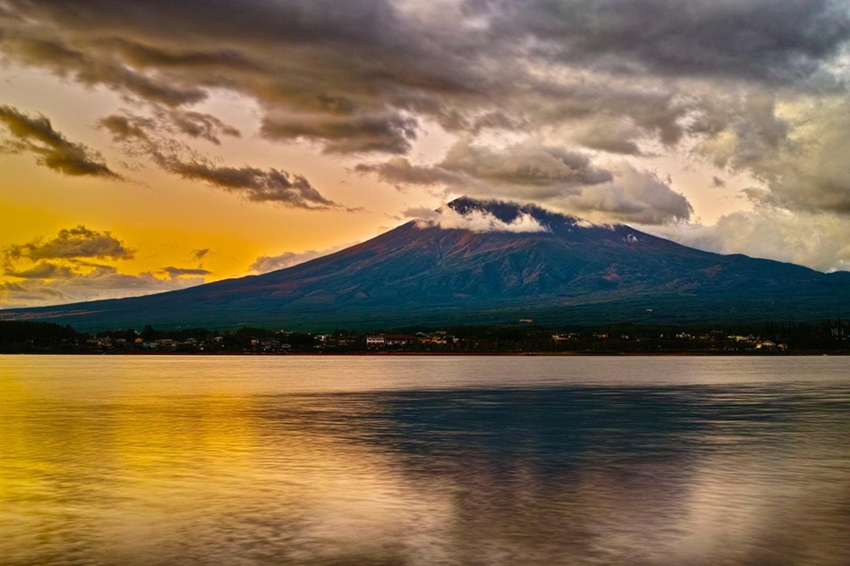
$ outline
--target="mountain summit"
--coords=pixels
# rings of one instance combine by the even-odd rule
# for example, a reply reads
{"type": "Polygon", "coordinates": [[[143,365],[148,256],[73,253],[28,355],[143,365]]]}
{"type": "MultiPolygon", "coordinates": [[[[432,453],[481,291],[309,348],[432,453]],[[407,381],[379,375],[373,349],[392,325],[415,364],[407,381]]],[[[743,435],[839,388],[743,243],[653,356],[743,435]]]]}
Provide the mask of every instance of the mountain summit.
{"type": "Polygon", "coordinates": [[[519,317],[560,324],[628,321],[703,322],[730,320],[812,320],[850,314],[850,273],[826,274],[796,265],[738,255],[721,255],[692,249],[623,225],[595,225],[533,206],[459,198],[427,217],[406,223],[375,238],[330,255],[275,272],[216,282],[188,289],[135,298],[107,300],[52,307],[0,311],[0,318],[48,319],[91,330],[152,324],[162,328],[180,326],[231,327],[241,325],[264,325],[290,329],[355,328],[516,322],[519,317]]]}

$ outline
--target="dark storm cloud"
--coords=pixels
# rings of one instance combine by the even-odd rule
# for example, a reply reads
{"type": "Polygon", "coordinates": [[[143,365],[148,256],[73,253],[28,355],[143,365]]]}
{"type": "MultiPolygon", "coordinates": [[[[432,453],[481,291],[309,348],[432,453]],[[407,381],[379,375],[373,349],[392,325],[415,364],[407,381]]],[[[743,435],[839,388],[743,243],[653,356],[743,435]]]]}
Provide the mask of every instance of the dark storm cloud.
{"type": "Polygon", "coordinates": [[[838,52],[850,37],[850,16],[845,2],[833,0],[747,0],[725,1],[659,0],[465,0],[464,5],[468,13],[487,19],[492,37],[531,40],[536,55],[623,72],[654,72],[669,76],[719,76],[771,82],[792,82],[810,77],[821,69],[823,61],[838,52]]]}
{"type": "Polygon", "coordinates": [[[35,155],[39,164],[57,172],[72,176],[88,176],[112,178],[119,178],[103,161],[99,154],[82,144],[69,141],[64,135],[54,129],[49,119],[42,115],[30,116],[10,106],[2,105],[0,109],[0,122],[4,127],[10,138],[0,147],[0,151],[15,153],[30,153],[35,155]]]}
{"type": "MultiPolygon", "coordinates": [[[[144,108],[159,125],[168,124],[168,133],[216,142],[236,132],[215,118],[190,108],[219,88],[253,100],[260,112],[261,135],[270,140],[311,142],[332,154],[407,154],[431,123],[462,137],[501,132],[562,142],[573,147],[633,157],[670,151],[684,145],[719,168],[749,173],[765,186],[764,203],[850,214],[843,154],[850,136],[833,132],[835,146],[817,145],[804,124],[787,121],[788,106],[810,106],[815,123],[840,115],[818,106],[823,97],[846,97],[844,56],[850,39],[850,11],[847,0],[459,0],[440,3],[392,0],[309,0],[186,2],[95,0],[7,0],[0,24],[0,49],[8,61],[44,68],[59,76],[112,89],[144,108]],[[800,158],[801,142],[815,169],[800,158]]],[[[169,161],[172,172],[240,191],[250,199],[288,202],[298,178],[272,182],[273,171],[220,167],[184,158],[169,161]]],[[[519,197],[554,182],[515,172],[478,170],[450,166],[451,155],[436,173],[402,160],[373,171],[386,180],[415,174],[423,186],[429,175],[448,185],[452,175],[520,188],[519,197]]],[[[109,128],[116,137],[141,139],[151,131],[138,122],[113,123],[109,128]]],[[[292,202],[312,208],[330,207],[301,184],[292,202]]],[[[611,188],[610,199],[619,200],[615,183],[583,184],[611,188]]]]}
{"type": "Polygon", "coordinates": [[[64,2],[12,1],[12,9],[28,17],[28,25],[5,28],[2,48],[9,58],[45,67],[62,76],[71,76],[86,84],[101,84],[142,101],[173,107],[199,102],[215,87],[239,91],[257,100],[271,114],[264,131],[269,137],[314,139],[328,142],[328,152],[406,151],[418,122],[387,107],[391,98],[404,98],[406,91],[463,88],[463,81],[434,64],[424,63],[412,73],[403,53],[419,50],[414,34],[391,3],[380,0],[245,3],[233,0],[206,4],[202,9],[188,3],[94,1],[64,2]],[[308,114],[293,117],[292,111],[308,114]],[[282,109],[288,118],[277,116],[282,109]]]}

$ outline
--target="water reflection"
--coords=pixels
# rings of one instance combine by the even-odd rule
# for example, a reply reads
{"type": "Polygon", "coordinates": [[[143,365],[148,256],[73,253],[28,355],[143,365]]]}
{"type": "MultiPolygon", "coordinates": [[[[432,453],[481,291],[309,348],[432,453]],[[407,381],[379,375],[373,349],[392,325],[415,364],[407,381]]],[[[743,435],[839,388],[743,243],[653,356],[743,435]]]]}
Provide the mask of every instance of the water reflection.
{"type": "MultiPolygon", "coordinates": [[[[155,374],[143,360],[134,370],[124,367],[110,379],[82,379],[74,395],[56,393],[57,383],[28,374],[20,365],[0,382],[0,564],[106,564],[110,565],[235,564],[407,565],[576,564],[718,565],[845,564],[850,551],[850,383],[774,380],[681,385],[601,384],[602,377],[557,383],[467,388],[374,388],[292,387],[273,380],[293,370],[282,362],[276,373],[256,372],[251,387],[233,387],[231,367],[220,367],[221,374],[198,376],[190,364],[171,376],[155,374]],[[162,380],[186,379],[181,388],[150,386],[162,380]]],[[[322,377],[299,368],[295,381],[313,383],[322,377]]],[[[419,371],[428,376],[428,361],[415,361],[419,371]]],[[[595,371],[612,371],[601,362],[595,371]]],[[[394,361],[386,371],[400,371],[394,361]]]]}

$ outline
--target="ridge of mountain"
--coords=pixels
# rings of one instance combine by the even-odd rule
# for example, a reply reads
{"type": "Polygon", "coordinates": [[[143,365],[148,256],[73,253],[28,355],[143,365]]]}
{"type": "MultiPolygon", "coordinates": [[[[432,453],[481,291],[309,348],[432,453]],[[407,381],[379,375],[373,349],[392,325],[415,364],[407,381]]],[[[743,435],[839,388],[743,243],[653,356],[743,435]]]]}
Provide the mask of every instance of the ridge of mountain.
{"type": "Polygon", "coordinates": [[[416,325],[507,324],[524,317],[551,324],[583,324],[617,322],[690,323],[724,321],[813,320],[850,314],[850,273],[825,274],[802,266],[739,255],[722,255],[693,249],[622,225],[595,225],[531,205],[460,198],[448,204],[459,219],[476,214],[510,227],[523,219],[537,223],[539,232],[479,231],[439,227],[440,219],[412,221],[355,246],[292,267],[260,275],[224,280],[186,289],[147,296],[46,307],[0,311],[0,318],[47,320],[69,324],[84,330],[152,325],[163,328],[198,326],[220,328],[253,325],[312,330],[336,328],[369,329],[416,325]]]}

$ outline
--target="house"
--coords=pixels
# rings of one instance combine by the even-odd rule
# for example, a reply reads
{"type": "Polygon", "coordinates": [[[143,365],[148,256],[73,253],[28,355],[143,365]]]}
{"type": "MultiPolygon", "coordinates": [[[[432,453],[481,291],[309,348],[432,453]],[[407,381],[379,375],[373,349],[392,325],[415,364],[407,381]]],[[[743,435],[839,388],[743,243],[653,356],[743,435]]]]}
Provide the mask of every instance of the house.
{"type": "Polygon", "coordinates": [[[417,340],[416,336],[403,334],[388,334],[383,336],[386,346],[404,346],[412,343],[417,340]]]}

